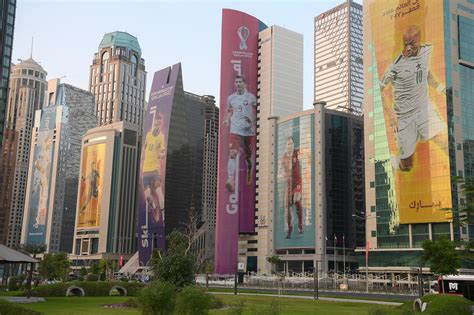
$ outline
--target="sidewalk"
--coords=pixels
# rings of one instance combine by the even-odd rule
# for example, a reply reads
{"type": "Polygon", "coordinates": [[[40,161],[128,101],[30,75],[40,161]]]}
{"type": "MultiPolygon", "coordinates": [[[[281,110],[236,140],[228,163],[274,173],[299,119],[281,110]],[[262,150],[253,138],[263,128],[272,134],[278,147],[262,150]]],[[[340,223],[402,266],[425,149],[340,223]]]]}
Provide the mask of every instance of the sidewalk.
{"type": "Polygon", "coordinates": [[[6,300],[6,301],[14,303],[24,304],[40,302],[44,302],[45,300],[44,298],[40,297],[30,297],[29,299],[26,297],[7,296],[0,296],[0,299],[6,300]]]}
{"type": "MultiPolygon", "coordinates": [[[[395,306],[399,306],[403,303],[395,302],[377,301],[371,300],[349,299],[341,298],[319,297],[319,300],[325,301],[338,302],[356,303],[373,304],[384,305],[395,306]]],[[[307,299],[312,300],[315,298],[312,296],[286,295],[266,294],[252,293],[239,293],[236,295],[247,296],[260,296],[279,297],[288,298],[303,299],[307,299]]],[[[209,293],[214,294],[231,295],[235,294],[231,292],[210,292],[209,293]]]]}

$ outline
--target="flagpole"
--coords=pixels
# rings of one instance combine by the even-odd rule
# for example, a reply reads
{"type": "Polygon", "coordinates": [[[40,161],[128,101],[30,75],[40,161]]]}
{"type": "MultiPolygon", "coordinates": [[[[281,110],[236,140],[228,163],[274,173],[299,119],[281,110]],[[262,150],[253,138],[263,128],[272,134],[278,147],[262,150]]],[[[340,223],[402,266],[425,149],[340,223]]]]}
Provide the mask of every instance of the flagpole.
{"type": "Polygon", "coordinates": [[[343,233],[343,265],[344,271],[343,269],[344,279],[346,278],[346,272],[345,257],[345,236],[343,233]]]}
{"type": "Polygon", "coordinates": [[[335,234],[334,237],[334,266],[335,274],[337,274],[337,261],[336,252],[337,252],[336,248],[336,244],[337,238],[335,234]]]}

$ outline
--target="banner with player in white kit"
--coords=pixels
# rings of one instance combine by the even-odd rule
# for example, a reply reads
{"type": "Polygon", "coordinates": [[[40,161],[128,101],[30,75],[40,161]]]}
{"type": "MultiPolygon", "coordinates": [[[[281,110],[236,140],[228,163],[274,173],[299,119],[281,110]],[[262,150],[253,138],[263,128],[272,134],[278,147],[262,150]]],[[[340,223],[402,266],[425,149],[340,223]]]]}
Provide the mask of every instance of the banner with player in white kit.
{"type": "Polygon", "coordinates": [[[237,261],[238,233],[251,233],[255,231],[255,178],[257,101],[256,103],[258,60],[258,32],[267,27],[254,17],[239,11],[224,9],[222,24],[221,75],[218,164],[215,255],[215,272],[219,274],[235,273],[237,261]]]}

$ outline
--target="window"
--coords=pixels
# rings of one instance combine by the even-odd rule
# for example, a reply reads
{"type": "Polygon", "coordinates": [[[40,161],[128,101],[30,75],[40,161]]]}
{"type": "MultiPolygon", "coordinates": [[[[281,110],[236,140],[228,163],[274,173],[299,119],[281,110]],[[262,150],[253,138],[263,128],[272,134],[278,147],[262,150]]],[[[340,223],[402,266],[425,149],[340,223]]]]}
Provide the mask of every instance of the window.
{"type": "Polygon", "coordinates": [[[131,60],[131,65],[132,69],[131,73],[135,78],[137,75],[137,70],[138,60],[136,56],[137,55],[132,55],[131,60]]]}
{"type": "Polygon", "coordinates": [[[109,60],[109,52],[107,51],[102,54],[101,63],[101,73],[103,73],[108,70],[107,69],[109,60]]]}

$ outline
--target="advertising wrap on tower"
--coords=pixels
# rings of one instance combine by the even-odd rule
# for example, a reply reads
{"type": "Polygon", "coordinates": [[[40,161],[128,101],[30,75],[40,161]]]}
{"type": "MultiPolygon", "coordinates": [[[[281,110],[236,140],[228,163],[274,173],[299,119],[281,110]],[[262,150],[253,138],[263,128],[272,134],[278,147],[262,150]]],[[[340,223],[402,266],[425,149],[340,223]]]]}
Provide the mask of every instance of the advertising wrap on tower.
{"type": "Polygon", "coordinates": [[[275,208],[274,239],[276,248],[314,248],[315,244],[314,199],[314,189],[315,185],[313,179],[315,178],[312,153],[315,145],[314,136],[314,115],[295,118],[279,124],[277,130],[275,175],[276,173],[275,202],[275,208]]]}
{"type": "Polygon", "coordinates": [[[370,43],[368,49],[374,64],[368,65],[373,77],[373,86],[367,93],[375,100],[373,113],[374,121],[375,162],[376,166],[376,191],[378,199],[377,187],[389,184],[392,188],[388,195],[391,210],[390,231],[399,224],[437,222],[452,222],[452,212],[445,209],[452,208],[450,169],[448,141],[445,60],[443,0],[395,0],[379,1],[369,0],[364,2],[371,25],[370,43]]]}
{"type": "Polygon", "coordinates": [[[139,241],[138,245],[139,251],[139,262],[141,266],[149,265],[152,249],[165,249],[165,194],[167,149],[170,121],[177,80],[181,75],[181,63],[169,67],[155,72],[150,93],[148,107],[144,119],[142,147],[139,176],[138,215],[139,241]]]}
{"type": "Polygon", "coordinates": [[[104,174],[106,146],[106,143],[99,143],[90,145],[83,147],[82,158],[81,172],[79,181],[80,185],[79,192],[79,203],[77,221],[77,228],[99,228],[100,212],[102,203],[104,174]]]}
{"type": "Polygon", "coordinates": [[[52,169],[54,149],[54,143],[53,139],[56,122],[56,107],[47,107],[41,111],[42,114],[39,127],[37,144],[34,149],[33,158],[33,182],[30,189],[28,227],[27,244],[44,244],[50,198],[52,169]]]}
{"type": "Polygon", "coordinates": [[[257,72],[258,60],[258,33],[267,26],[254,17],[239,11],[224,9],[222,20],[221,67],[220,109],[219,128],[218,167],[216,228],[215,272],[220,274],[233,273],[237,267],[238,233],[254,233],[255,191],[256,113],[257,72]]]}

